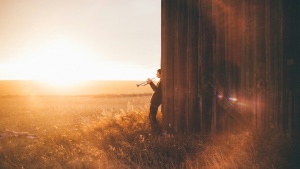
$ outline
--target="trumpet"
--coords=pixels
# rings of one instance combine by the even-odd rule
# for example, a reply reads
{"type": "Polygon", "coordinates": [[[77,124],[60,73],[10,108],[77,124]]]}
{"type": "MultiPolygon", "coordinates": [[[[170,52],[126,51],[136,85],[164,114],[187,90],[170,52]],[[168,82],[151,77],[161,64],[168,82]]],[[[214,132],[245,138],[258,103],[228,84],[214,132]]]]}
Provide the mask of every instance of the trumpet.
{"type": "MultiPolygon", "coordinates": [[[[136,84],[137,87],[142,86],[148,85],[147,84],[147,80],[139,84],[136,84]]],[[[152,78],[150,79],[153,80],[156,78],[154,77],[152,78]]]]}

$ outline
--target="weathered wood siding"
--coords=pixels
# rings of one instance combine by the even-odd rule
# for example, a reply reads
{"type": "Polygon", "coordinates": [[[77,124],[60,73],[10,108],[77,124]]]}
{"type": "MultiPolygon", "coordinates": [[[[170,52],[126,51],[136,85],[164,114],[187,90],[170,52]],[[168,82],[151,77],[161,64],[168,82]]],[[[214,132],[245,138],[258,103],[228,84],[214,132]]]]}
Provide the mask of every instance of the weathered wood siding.
{"type": "Polygon", "coordinates": [[[175,132],[193,131],[206,133],[229,130],[241,124],[218,102],[217,94],[226,97],[235,97],[239,100],[233,104],[237,111],[252,122],[252,126],[258,128],[275,127],[287,131],[300,131],[300,125],[300,79],[300,67],[299,63],[300,53],[300,2],[291,0],[162,0],[162,59],[163,103],[162,107],[164,127],[175,132]]]}

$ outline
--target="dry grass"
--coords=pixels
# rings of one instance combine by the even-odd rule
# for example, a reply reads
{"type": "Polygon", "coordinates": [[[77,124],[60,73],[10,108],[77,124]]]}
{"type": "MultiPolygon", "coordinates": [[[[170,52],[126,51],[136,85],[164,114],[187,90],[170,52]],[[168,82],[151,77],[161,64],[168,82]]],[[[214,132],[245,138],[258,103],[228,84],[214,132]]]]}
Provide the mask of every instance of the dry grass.
{"type": "Polygon", "coordinates": [[[300,167],[299,158],[300,160],[300,142],[296,140],[292,141],[276,129],[271,129],[267,131],[239,131],[236,133],[225,134],[212,137],[212,141],[211,144],[206,145],[204,151],[200,151],[195,158],[188,158],[185,163],[188,168],[200,168],[219,169],[219,168],[234,169],[296,169],[300,167]]]}
{"type": "Polygon", "coordinates": [[[134,96],[106,96],[102,97],[98,96],[73,97],[65,96],[29,97],[0,97],[0,133],[6,130],[19,132],[23,131],[37,136],[39,138],[31,139],[24,137],[15,137],[0,139],[0,168],[92,168],[107,168],[107,163],[106,154],[97,147],[98,141],[96,136],[97,134],[93,127],[102,119],[111,114],[117,114],[127,108],[132,103],[136,103],[135,110],[145,109],[149,99],[150,95],[134,96]]]}
{"type": "MultiPolygon", "coordinates": [[[[173,135],[166,133],[152,133],[148,121],[148,112],[137,112],[132,110],[130,111],[121,113],[117,115],[107,117],[94,129],[99,132],[100,149],[106,152],[108,156],[122,162],[128,168],[177,168],[183,165],[188,154],[195,154],[198,149],[203,147],[203,139],[198,135],[173,135]]],[[[161,121],[161,116],[159,118],[161,121]]]]}
{"type": "MultiPolygon", "coordinates": [[[[110,95],[104,97],[100,96],[68,97],[58,96],[36,97],[0,97],[0,133],[6,130],[17,131],[24,131],[39,137],[32,139],[25,137],[13,137],[0,139],[0,168],[208,168],[212,169],[223,168],[237,169],[242,168],[299,168],[299,142],[293,142],[274,129],[267,132],[248,132],[244,131],[216,136],[209,138],[194,134],[179,134],[173,135],[169,133],[152,134],[148,122],[148,103],[150,95],[126,95],[116,96],[110,95]]],[[[159,111],[158,117],[161,122],[161,115],[159,111]]]]}

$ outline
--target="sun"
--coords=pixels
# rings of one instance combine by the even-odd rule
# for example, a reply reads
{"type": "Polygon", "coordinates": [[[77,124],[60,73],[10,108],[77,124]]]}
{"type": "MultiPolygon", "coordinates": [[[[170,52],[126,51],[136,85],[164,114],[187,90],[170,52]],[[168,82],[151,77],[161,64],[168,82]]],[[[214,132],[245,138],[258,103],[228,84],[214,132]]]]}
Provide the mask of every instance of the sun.
{"type": "Polygon", "coordinates": [[[67,85],[71,85],[85,79],[90,71],[90,66],[91,60],[89,60],[89,56],[92,54],[82,46],[70,41],[62,39],[58,39],[41,45],[40,47],[30,54],[31,55],[29,61],[30,67],[27,67],[27,73],[34,79],[41,80],[53,85],[63,86],[67,85]]]}

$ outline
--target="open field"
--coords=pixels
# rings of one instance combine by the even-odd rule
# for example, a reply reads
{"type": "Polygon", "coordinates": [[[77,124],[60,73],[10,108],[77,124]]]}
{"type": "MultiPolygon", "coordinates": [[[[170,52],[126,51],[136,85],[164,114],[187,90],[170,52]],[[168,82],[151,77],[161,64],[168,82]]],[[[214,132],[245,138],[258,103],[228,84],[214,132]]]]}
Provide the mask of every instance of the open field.
{"type": "Polygon", "coordinates": [[[118,94],[132,94],[132,93],[136,94],[151,93],[152,91],[149,86],[145,87],[137,87],[136,84],[142,81],[124,81],[102,80],[91,80],[74,82],[74,84],[64,84],[66,85],[52,84],[44,81],[26,80],[0,80],[0,96],[25,96],[48,95],[94,95],[113,94],[117,95],[118,94]]]}
{"type": "MultiPolygon", "coordinates": [[[[92,168],[209,168],[213,169],[222,168],[299,168],[299,144],[291,141],[276,131],[254,134],[248,131],[242,131],[228,135],[216,136],[212,138],[195,134],[174,135],[170,133],[153,134],[149,128],[148,119],[148,105],[150,94],[133,94],[129,95],[105,95],[83,96],[12,96],[0,97],[0,168],[92,168]]],[[[161,111],[157,117],[161,121],[161,111]]]]}
{"type": "Polygon", "coordinates": [[[105,165],[103,161],[103,153],[97,148],[96,133],[94,130],[95,125],[103,118],[108,115],[111,115],[133,109],[143,111],[148,104],[150,95],[146,95],[136,96],[132,95],[124,96],[112,96],[109,95],[105,96],[35,96],[27,97],[23,96],[15,97],[0,97],[0,133],[6,130],[18,132],[28,132],[28,134],[36,135],[38,138],[14,137],[4,138],[0,139],[0,168],[45,168],[43,167],[58,168],[72,167],[79,168],[94,168],[105,165]]]}

